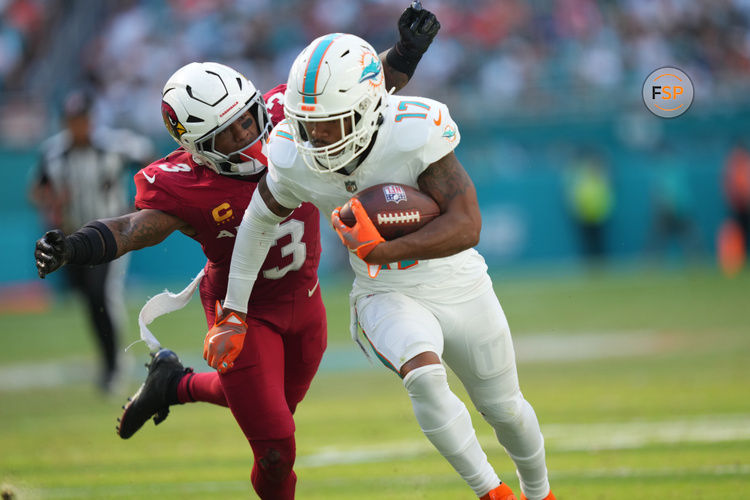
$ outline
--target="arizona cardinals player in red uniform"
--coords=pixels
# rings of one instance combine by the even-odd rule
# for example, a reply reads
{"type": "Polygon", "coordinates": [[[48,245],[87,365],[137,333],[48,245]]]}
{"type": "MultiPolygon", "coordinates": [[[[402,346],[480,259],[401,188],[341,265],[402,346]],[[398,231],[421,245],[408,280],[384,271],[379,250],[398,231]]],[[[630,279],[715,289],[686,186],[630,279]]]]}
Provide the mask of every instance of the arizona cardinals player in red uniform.
{"type": "MultiPolygon", "coordinates": [[[[137,211],[110,219],[96,220],[67,236],[59,230],[50,231],[37,241],[34,258],[41,278],[67,263],[92,264],[107,262],[130,251],[158,244],[177,229],[200,243],[208,260],[199,289],[208,325],[237,320],[236,316],[225,316],[217,301],[224,297],[237,226],[266,167],[265,140],[272,126],[283,118],[283,84],[261,97],[250,81],[232,69],[216,63],[192,63],[178,70],[164,86],[162,109],[165,124],[181,148],[135,174],[137,211]]],[[[283,223],[252,292],[246,321],[249,333],[234,364],[218,372],[198,373],[183,367],[175,353],[165,348],[153,354],[145,382],[125,406],[117,431],[124,440],[130,437],[152,416],[157,424],[166,418],[170,405],[201,401],[229,407],[254,451],[254,463],[250,479],[256,492],[263,499],[293,499],[297,475],[292,470],[295,458],[293,411],[304,396],[317,369],[326,344],[326,319],[317,279],[319,256],[319,214],[313,205],[305,204],[283,223]]],[[[400,42],[380,55],[388,87],[402,88],[408,81],[441,25],[430,11],[408,7],[399,20],[400,42]]]]}

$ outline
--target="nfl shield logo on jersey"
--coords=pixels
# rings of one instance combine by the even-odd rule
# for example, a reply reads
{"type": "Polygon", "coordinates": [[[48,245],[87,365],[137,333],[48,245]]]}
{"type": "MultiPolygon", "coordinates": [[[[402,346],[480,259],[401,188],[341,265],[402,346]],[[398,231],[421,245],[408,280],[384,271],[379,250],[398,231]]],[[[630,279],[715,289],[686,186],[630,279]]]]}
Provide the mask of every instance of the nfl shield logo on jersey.
{"type": "Polygon", "coordinates": [[[346,190],[350,193],[355,193],[358,189],[356,182],[352,181],[345,181],[345,186],[346,190]]]}
{"type": "Polygon", "coordinates": [[[398,203],[402,201],[406,201],[407,197],[404,190],[401,186],[393,185],[387,185],[382,188],[384,193],[386,202],[393,202],[398,203]]]}

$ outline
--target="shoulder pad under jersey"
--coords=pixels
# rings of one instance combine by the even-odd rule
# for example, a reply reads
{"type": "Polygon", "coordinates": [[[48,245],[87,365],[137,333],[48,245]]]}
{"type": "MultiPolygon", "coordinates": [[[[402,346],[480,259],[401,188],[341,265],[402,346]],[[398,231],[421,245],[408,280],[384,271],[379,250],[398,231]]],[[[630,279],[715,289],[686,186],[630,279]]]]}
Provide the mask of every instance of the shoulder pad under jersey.
{"type": "Polygon", "coordinates": [[[297,156],[297,152],[290,124],[286,119],[277,125],[271,132],[269,139],[268,152],[269,161],[277,168],[288,168],[293,165],[297,156]]]}
{"type": "Polygon", "coordinates": [[[135,174],[137,188],[140,188],[138,181],[141,177],[149,182],[141,185],[145,188],[151,185],[155,188],[164,190],[176,182],[180,182],[185,176],[189,176],[193,182],[194,174],[190,173],[196,168],[202,168],[195,164],[190,154],[181,148],[174,151],[163,158],[155,161],[144,167],[135,174]],[[157,174],[160,180],[157,182],[157,174]]]}
{"type": "Polygon", "coordinates": [[[390,95],[389,100],[389,107],[385,121],[392,127],[391,140],[399,151],[412,151],[424,147],[437,134],[441,134],[446,123],[452,123],[447,106],[440,102],[423,97],[405,96],[398,96],[390,95]]]}
{"type": "Polygon", "coordinates": [[[280,84],[275,87],[264,94],[263,96],[272,125],[275,125],[284,120],[284,108],[283,103],[284,97],[284,93],[286,89],[286,84],[280,84]]]}

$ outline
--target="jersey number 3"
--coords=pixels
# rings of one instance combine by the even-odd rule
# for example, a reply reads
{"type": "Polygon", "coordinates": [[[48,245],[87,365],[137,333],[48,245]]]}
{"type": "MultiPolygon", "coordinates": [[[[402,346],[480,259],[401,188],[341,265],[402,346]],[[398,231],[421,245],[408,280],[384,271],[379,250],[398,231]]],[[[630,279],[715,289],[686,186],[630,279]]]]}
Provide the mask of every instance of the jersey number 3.
{"type": "Polygon", "coordinates": [[[291,256],[291,262],[283,267],[278,266],[263,271],[263,277],[270,280],[280,279],[285,276],[288,272],[299,270],[304,264],[306,257],[306,244],[302,241],[304,234],[304,224],[301,220],[291,219],[279,225],[276,242],[274,246],[278,246],[278,242],[287,235],[291,236],[291,241],[279,248],[282,259],[291,256]]]}

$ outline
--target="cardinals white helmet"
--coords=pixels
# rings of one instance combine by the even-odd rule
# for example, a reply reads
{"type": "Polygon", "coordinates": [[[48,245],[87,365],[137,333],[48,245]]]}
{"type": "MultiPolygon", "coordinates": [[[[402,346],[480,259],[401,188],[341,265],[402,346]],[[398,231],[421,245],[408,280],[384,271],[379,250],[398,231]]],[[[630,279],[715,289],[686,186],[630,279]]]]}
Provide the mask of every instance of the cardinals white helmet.
{"type": "Polygon", "coordinates": [[[183,66],[172,75],[164,86],[162,97],[162,114],[166,127],[174,139],[195,157],[198,162],[224,175],[247,175],[259,172],[267,166],[263,149],[272,126],[262,96],[250,81],[237,71],[227,66],[212,62],[195,62],[183,66]],[[253,133],[246,143],[231,151],[218,151],[215,144],[216,136],[226,129],[236,120],[244,117],[249,111],[258,126],[257,138],[253,133]]]}
{"type": "Polygon", "coordinates": [[[331,172],[341,169],[367,149],[382,120],[387,94],[382,64],[377,53],[369,43],[356,36],[349,34],[334,33],[318,38],[305,48],[295,61],[290,71],[284,103],[286,117],[290,120],[297,149],[310,169],[321,172],[331,172]],[[315,144],[311,132],[317,123],[338,121],[342,138],[331,144],[315,144]]]}

